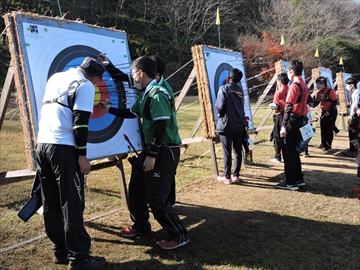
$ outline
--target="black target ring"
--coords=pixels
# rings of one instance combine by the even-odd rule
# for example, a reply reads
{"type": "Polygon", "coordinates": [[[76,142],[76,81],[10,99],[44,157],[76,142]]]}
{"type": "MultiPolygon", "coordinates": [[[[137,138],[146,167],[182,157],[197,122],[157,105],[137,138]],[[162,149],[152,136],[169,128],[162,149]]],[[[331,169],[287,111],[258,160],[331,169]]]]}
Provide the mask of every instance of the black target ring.
{"type": "MultiPolygon", "coordinates": [[[[84,57],[89,56],[95,58],[101,53],[99,51],[91,47],[83,45],[75,45],[66,48],[59,53],[54,59],[49,69],[47,79],[49,79],[54,73],[61,72],[67,67],[70,61],[76,58],[84,57]]],[[[109,125],[102,129],[97,131],[91,130],[91,126],[89,126],[88,137],[88,143],[102,143],[107,141],[112,138],[117,134],[121,127],[123,123],[124,119],[119,117],[114,117],[112,121],[109,125]]],[[[113,79],[116,89],[115,94],[118,102],[116,102],[114,107],[119,108],[126,108],[126,105],[123,99],[126,95],[124,86],[122,81],[117,80],[113,79]]],[[[113,96],[113,92],[109,94],[113,96]]]]}

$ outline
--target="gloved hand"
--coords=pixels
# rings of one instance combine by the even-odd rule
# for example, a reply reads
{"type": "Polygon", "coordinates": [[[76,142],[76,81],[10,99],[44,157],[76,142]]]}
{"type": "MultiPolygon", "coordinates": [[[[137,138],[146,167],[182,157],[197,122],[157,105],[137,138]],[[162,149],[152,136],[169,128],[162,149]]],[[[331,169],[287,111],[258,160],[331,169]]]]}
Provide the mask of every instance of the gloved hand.
{"type": "Polygon", "coordinates": [[[279,106],[277,104],[273,103],[271,103],[270,106],[271,109],[274,110],[278,110],[279,108],[279,106]]]}

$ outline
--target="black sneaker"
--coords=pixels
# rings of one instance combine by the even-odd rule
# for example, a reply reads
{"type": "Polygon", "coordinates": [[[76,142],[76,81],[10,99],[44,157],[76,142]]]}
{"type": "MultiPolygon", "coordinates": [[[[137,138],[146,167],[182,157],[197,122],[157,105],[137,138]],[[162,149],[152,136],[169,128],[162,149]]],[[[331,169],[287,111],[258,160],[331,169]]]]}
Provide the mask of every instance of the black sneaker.
{"type": "Polygon", "coordinates": [[[97,269],[105,265],[106,263],[106,261],[104,257],[92,256],[90,256],[86,259],[85,259],[78,261],[70,261],[69,266],[68,268],[71,269],[85,270],[92,269],[97,269]]]}
{"type": "Polygon", "coordinates": [[[278,184],[277,183],[277,187],[282,189],[293,190],[295,191],[299,189],[300,188],[296,185],[289,185],[285,182],[283,182],[278,184]]]}
{"type": "Polygon", "coordinates": [[[304,180],[299,180],[301,181],[297,181],[296,184],[298,187],[302,187],[306,186],[306,182],[305,184],[304,180]]]}
{"type": "Polygon", "coordinates": [[[346,150],[341,152],[343,156],[344,155],[346,157],[356,157],[357,153],[358,152],[350,150],[346,150]]]}

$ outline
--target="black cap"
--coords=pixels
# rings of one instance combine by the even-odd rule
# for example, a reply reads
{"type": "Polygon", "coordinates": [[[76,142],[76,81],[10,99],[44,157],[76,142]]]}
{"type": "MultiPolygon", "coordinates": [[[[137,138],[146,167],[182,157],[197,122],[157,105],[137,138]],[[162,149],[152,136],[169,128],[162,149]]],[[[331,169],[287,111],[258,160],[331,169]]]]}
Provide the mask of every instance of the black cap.
{"type": "Polygon", "coordinates": [[[86,57],[80,66],[81,67],[87,71],[101,78],[102,80],[102,76],[105,70],[105,66],[102,63],[95,59],[91,57],[86,57]]]}

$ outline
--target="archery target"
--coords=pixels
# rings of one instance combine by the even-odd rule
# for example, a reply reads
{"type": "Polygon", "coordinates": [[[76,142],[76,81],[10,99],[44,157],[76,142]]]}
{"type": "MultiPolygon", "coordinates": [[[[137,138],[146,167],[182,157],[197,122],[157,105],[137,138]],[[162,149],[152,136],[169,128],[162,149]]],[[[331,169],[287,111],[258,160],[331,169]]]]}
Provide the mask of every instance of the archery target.
{"type": "Polygon", "coordinates": [[[333,77],[332,76],[332,71],[328,69],[321,69],[320,67],[320,76],[325,77],[327,82],[327,86],[332,89],[334,89],[333,77]]]}
{"type": "MultiPolygon", "coordinates": [[[[92,26],[77,22],[38,16],[30,16],[26,14],[21,14],[16,17],[18,25],[20,45],[24,59],[26,75],[26,82],[32,101],[32,114],[38,124],[46,83],[49,77],[55,73],[65,71],[70,68],[74,68],[81,64],[84,58],[88,56],[95,58],[101,53],[105,53],[111,62],[119,69],[126,74],[130,74],[130,67],[131,63],[127,40],[125,32],[92,26]]],[[[129,146],[123,137],[124,133],[129,137],[136,150],[141,150],[142,146],[141,141],[139,123],[138,119],[124,119],[103,112],[100,108],[99,101],[109,100],[114,108],[130,108],[137,98],[134,90],[129,89],[129,83],[116,80],[105,70],[102,81],[95,86],[95,96],[93,112],[89,122],[88,145],[88,159],[94,159],[116,155],[129,152],[129,146]]]]}
{"type": "Polygon", "coordinates": [[[214,48],[202,46],[205,62],[206,70],[208,78],[209,84],[210,95],[213,108],[213,113],[216,124],[217,120],[217,113],[215,108],[215,104],[217,95],[219,89],[225,82],[227,78],[229,73],[233,68],[237,68],[242,71],[243,77],[241,81],[241,85],[243,90],[244,96],[244,105],[245,115],[250,119],[248,123],[249,125],[249,130],[255,129],[252,121],[252,117],[249,94],[246,79],[246,74],[245,72],[242,54],[237,52],[214,48]]]}
{"type": "MultiPolygon", "coordinates": [[[[283,61],[281,61],[282,65],[282,68],[283,72],[287,72],[286,73],[288,72],[288,68],[289,62],[283,61]]],[[[306,83],[305,73],[303,69],[302,76],[303,79],[306,83]]],[[[292,82],[291,80],[289,83],[289,86],[292,82]]]]}
{"type": "MultiPolygon", "coordinates": [[[[89,143],[102,143],[107,141],[117,134],[120,129],[124,119],[109,114],[105,114],[98,103],[101,101],[109,100],[111,104],[117,104],[112,107],[121,108],[125,108],[125,89],[122,81],[118,81],[114,84],[115,79],[111,77],[111,75],[106,70],[103,76],[103,81],[99,82],[95,87],[94,111],[89,121],[88,140],[89,143]]],[[[48,75],[48,79],[55,73],[65,71],[71,68],[79,66],[87,55],[96,59],[100,52],[88,46],[82,45],[76,45],[67,48],[60,52],[54,59],[49,69],[48,75]]]]}

